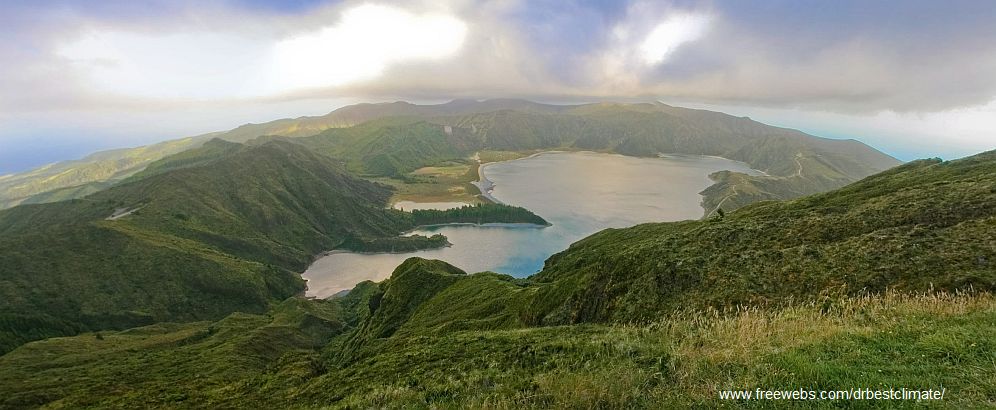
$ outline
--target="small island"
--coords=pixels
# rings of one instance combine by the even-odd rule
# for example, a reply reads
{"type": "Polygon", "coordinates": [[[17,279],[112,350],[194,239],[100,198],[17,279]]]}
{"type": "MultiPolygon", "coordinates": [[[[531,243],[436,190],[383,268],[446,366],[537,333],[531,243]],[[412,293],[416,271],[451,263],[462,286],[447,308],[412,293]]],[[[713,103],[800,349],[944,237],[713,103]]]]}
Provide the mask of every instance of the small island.
{"type": "MultiPolygon", "coordinates": [[[[464,224],[519,223],[551,226],[549,222],[525,208],[502,204],[489,203],[463,206],[444,210],[418,209],[407,212],[398,210],[394,211],[407,221],[406,225],[412,230],[420,227],[451,224],[464,224]]],[[[417,235],[369,238],[351,236],[334,249],[338,251],[349,251],[361,253],[383,253],[410,252],[418,250],[439,248],[452,245],[442,233],[429,236],[417,235]]]]}
{"type": "Polygon", "coordinates": [[[503,204],[477,204],[443,210],[425,209],[418,209],[410,212],[414,226],[436,225],[458,223],[484,224],[489,223],[526,223],[549,226],[549,222],[525,208],[503,204]]]}

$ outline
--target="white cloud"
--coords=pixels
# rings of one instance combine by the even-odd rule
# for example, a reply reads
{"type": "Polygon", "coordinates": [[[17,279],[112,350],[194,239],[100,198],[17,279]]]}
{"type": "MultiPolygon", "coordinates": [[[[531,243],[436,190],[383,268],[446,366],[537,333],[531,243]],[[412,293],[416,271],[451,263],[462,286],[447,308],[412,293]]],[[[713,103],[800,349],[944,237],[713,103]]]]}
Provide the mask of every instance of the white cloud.
{"type": "Polygon", "coordinates": [[[377,77],[391,64],[412,60],[433,60],[452,56],[461,48],[467,31],[467,25],[453,16],[441,14],[426,14],[418,15],[391,7],[371,5],[364,5],[345,11],[339,24],[310,33],[279,42],[275,47],[274,55],[276,88],[283,90],[327,86],[336,86],[377,77]]]}
{"type": "Polygon", "coordinates": [[[664,21],[657,25],[653,29],[639,46],[639,51],[644,62],[651,65],[661,63],[680,47],[699,38],[707,31],[711,23],[709,16],[701,14],[677,14],[669,17],[664,21]]]}
{"type": "Polygon", "coordinates": [[[589,94],[621,95],[648,94],[655,85],[647,82],[661,65],[669,61],[678,50],[705,36],[715,23],[711,13],[706,11],[676,10],[651,2],[637,2],[628,7],[626,16],[608,30],[607,46],[594,51],[590,57],[589,70],[592,79],[589,94]]]}
{"type": "Polygon", "coordinates": [[[259,90],[252,85],[260,74],[258,67],[265,54],[261,44],[239,35],[210,32],[195,32],[160,34],[119,31],[94,31],[56,48],[56,54],[70,62],[69,67],[84,79],[85,85],[99,92],[126,96],[150,98],[186,98],[201,99],[250,96],[259,90]]]}
{"type": "Polygon", "coordinates": [[[69,67],[87,81],[85,85],[97,92],[129,97],[160,99],[222,99],[270,96],[310,88],[344,85],[377,78],[392,64],[423,60],[436,60],[452,56],[460,50],[467,32],[467,25],[454,16],[438,13],[415,14],[395,7],[365,4],[346,9],[335,24],[282,39],[270,33],[263,35],[254,34],[251,26],[259,22],[245,21],[243,27],[233,27],[228,31],[186,31],[181,33],[137,32],[114,30],[94,31],[56,47],[56,54],[69,62],[69,67]]]}

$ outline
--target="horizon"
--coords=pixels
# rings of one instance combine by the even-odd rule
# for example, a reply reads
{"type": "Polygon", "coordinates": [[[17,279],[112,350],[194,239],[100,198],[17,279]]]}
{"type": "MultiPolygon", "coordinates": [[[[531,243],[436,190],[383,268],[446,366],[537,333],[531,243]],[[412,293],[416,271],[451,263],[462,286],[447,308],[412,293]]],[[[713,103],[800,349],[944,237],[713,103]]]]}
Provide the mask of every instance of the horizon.
{"type": "Polygon", "coordinates": [[[118,0],[95,4],[64,0],[49,0],[30,4],[0,6],[1,57],[7,62],[0,72],[0,176],[15,173],[109,149],[139,146],[283,118],[320,115],[352,103],[402,100],[420,104],[472,97],[518,98],[547,103],[621,101],[662,101],[671,105],[717,111],[826,138],[855,139],[904,161],[927,157],[956,158],[996,148],[996,47],[988,38],[996,37],[996,10],[975,2],[906,2],[901,8],[855,1],[805,7],[774,0],[749,5],[722,1],[702,3],[629,1],[621,2],[484,2],[456,0],[399,4],[356,1],[186,1],[137,5],[118,0]]]}

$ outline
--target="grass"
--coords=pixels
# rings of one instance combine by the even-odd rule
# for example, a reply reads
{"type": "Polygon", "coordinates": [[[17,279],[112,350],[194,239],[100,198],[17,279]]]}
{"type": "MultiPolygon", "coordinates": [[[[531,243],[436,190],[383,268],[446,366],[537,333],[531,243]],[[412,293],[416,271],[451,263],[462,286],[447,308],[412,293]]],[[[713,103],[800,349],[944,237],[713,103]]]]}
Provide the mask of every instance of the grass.
{"type": "Polygon", "coordinates": [[[376,178],[375,180],[389,185],[395,188],[395,192],[391,199],[391,203],[402,201],[425,202],[462,202],[470,204],[484,203],[479,197],[480,191],[471,182],[478,180],[477,169],[479,165],[470,161],[450,161],[439,165],[420,168],[407,175],[404,179],[388,178],[376,178]]]}
{"type": "MultiPolygon", "coordinates": [[[[525,280],[487,272],[468,275],[444,262],[410,258],[385,283],[363,283],[356,292],[328,302],[285,297],[301,288],[290,269],[307,263],[308,256],[349,239],[387,238],[416,217],[384,209],[389,190],[342,172],[337,162],[295,143],[274,140],[220,159],[194,156],[170,165],[181,167],[92,195],[88,200],[17,208],[0,213],[0,278],[3,306],[0,325],[14,328],[15,345],[32,338],[49,337],[0,356],[0,405],[7,407],[210,407],[623,408],[776,406],[773,402],[717,402],[718,392],[727,389],[947,388],[946,401],[923,404],[954,408],[979,407],[996,403],[993,332],[996,246],[994,152],[949,162],[916,161],[832,192],[780,203],[760,203],[705,221],[653,224],[602,231],[549,258],[542,272],[525,280]],[[64,338],[50,337],[147,320],[203,320],[189,325],[164,324],[64,338]],[[116,207],[141,205],[140,211],[118,221],[103,220],[116,207]],[[80,315],[97,324],[72,328],[80,315]],[[53,313],[39,320],[22,313],[53,313]]],[[[378,161],[346,163],[372,175],[405,175],[427,164],[454,160],[453,142],[474,142],[466,130],[449,131],[422,122],[416,139],[396,124],[370,142],[356,130],[328,132],[313,148],[333,154],[359,150],[378,161]],[[357,146],[337,145],[351,138],[368,142],[357,146]]],[[[591,123],[526,116],[500,125],[485,117],[475,124],[495,146],[510,146],[527,126],[526,148],[556,145],[547,128],[586,130],[574,145],[609,150],[607,133],[620,118],[591,123]]],[[[612,149],[631,154],[660,151],[659,118],[612,149]]],[[[810,170],[794,162],[780,164],[781,173],[810,170]]],[[[798,405],[829,408],[842,403],[804,402],[798,405]]],[[[856,408],[883,403],[855,402],[856,408]]]]}
{"type": "Polygon", "coordinates": [[[336,161],[296,144],[277,140],[251,146],[216,141],[159,162],[147,172],[117,186],[79,200],[17,207],[0,213],[0,354],[28,341],[95,330],[121,329],[162,321],[215,320],[233,312],[264,313],[272,305],[304,290],[300,274],[318,253],[339,248],[366,251],[406,251],[443,247],[449,242],[443,237],[397,236],[421,223],[474,222],[546,222],[521,208],[493,205],[449,212],[421,211],[417,215],[384,208],[392,192],[386,187],[349,175],[336,161]],[[119,208],[140,209],[124,218],[111,221],[106,218],[119,208]]]}
{"type": "Polygon", "coordinates": [[[479,159],[482,164],[485,163],[508,161],[528,157],[526,156],[532,155],[528,152],[512,151],[505,151],[486,150],[478,152],[479,159]]]}
{"type": "MultiPolygon", "coordinates": [[[[154,407],[235,407],[252,406],[366,408],[401,407],[430,408],[546,408],[775,407],[789,405],[816,408],[838,407],[842,402],[719,402],[718,391],[729,389],[947,388],[944,401],[923,403],[899,402],[847,402],[858,409],[890,405],[965,408],[991,405],[996,399],[996,343],[990,335],[996,316],[996,300],[989,294],[907,293],[889,292],[878,295],[800,303],[776,309],[748,308],[729,310],[677,311],[645,324],[585,325],[494,330],[442,330],[423,326],[420,332],[397,332],[378,353],[339,363],[304,343],[286,343],[288,334],[310,341],[295,326],[303,322],[278,319],[307,309],[306,304],[329,302],[301,301],[267,317],[239,314],[215,323],[163,324],[132,330],[35,342],[0,358],[0,390],[7,406],[48,403],[52,407],[143,405],[154,407]]],[[[336,308],[325,307],[318,315],[329,316],[336,308]]],[[[325,350],[344,348],[334,341],[325,350]]]]}
{"type": "Polygon", "coordinates": [[[996,153],[990,152],[954,161],[916,161],[837,190],[790,201],[758,203],[709,220],[643,224],[628,228],[604,230],[572,244],[570,248],[547,259],[543,270],[532,279],[549,284],[535,300],[533,320],[545,324],[616,321],[651,318],[679,307],[697,306],[776,305],[796,299],[838,294],[851,295],[895,289],[911,291],[970,289],[996,291],[996,241],[996,209],[990,205],[996,202],[996,153]]]}

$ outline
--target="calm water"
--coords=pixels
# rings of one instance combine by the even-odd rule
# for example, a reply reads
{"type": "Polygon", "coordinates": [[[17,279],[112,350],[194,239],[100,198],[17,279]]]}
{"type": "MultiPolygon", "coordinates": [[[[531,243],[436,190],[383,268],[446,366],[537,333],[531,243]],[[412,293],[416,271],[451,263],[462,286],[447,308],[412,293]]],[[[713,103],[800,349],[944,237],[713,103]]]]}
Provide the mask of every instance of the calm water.
{"type": "MultiPolygon", "coordinates": [[[[552,152],[518,160],[488,164],[482,168],[483,175],[495,184],[492,195],[501,202],[525,207],[551,222],[553,226],[542,228],[529,225],[445,226],[419,230],[413,233],[428,235],[443,233],[453,245],[447,248],[398,254],[368,254],[338,253],[325,256],[316,261],[303,275],[308,281],[308,295],[320,297],[328,296],[364,280],[378,281],[388,277],[396,266],[410,256],[444,260],[469,272],[490,270],[523,278],[540,270],[545,259],[576,241],[605,228],[631,226],[643,222],[697,219],[703,215],[700,192],[712,183],[707,175],[718,170],[732,170],[756,174],[746,164],[715,157],[693,156],[666,156],[659,158],[636,158],[610,154],[552,152]]],[[[410,209],[415,205],[409,202],[403,208],[410,209]]],[[[436,208],[444,204],[432,204],[436,208]]]]}

